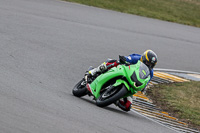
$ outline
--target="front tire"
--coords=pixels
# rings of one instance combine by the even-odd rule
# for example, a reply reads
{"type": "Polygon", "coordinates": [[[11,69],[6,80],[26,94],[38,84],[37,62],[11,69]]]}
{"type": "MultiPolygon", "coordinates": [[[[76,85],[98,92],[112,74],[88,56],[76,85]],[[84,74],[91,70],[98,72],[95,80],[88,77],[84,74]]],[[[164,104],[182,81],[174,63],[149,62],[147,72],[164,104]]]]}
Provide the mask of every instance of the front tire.
{"type": "Polygon", "coordinates": [[[127,89],[124,85],[120,86],[116,86],[118,87],[110,86],[114,88],[111,88],[102,93],[100,97],[96,100],[96,105],[100,107],[104,107],[109,105],[113,103],[118,100],[126,94],[127,94],[128,90],[127,89]]]}
{"type": "Polygon", "coordinates": [[[83,79],[77,83],[74,87],[72,91],[73,95],[77,97],[81,97],[86,95],[88,91],[86,87],[86,83],[83,83],[86,81],[83,79]]]}

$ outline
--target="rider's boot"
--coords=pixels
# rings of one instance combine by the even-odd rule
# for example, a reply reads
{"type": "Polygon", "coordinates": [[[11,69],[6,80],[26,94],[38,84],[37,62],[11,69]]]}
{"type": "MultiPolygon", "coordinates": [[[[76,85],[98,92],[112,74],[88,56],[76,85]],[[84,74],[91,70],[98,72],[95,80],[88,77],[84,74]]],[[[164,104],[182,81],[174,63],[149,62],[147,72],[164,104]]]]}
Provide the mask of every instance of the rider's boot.
{"type": "Polygon", "coordinates": [[[90,67],[89,69],[85,74],[85,78],[86,82],[90,83],[94,80],[93,79],[97,77],[97,73],[101,73],[107,70],[106,63],[105,62],[103,63],[96,68],[90,67]]]}
{"type": "Polygon", "coordinates": [[[108,60],[100,65],[96,68],[94,68],[90,67],[88,71],[86,72],[85,77],[86,81],[88,79],[89,82],[87,83],[90,83],[98,76],[97,73],[100,74],[98,73],[103,73],[112,68],[113,67],[115,67],[119,65],[120,64],[116,61],[118,60],[109,59],[108,60]]]}
{"type": "Polygon", "coordinates": [[[89,71],[89,73],[91,76],[95,76],[97,73],[101,73],[107,70],[107,67],[105,62],[103,63],[96,68],[93,69],[89,71]]]}

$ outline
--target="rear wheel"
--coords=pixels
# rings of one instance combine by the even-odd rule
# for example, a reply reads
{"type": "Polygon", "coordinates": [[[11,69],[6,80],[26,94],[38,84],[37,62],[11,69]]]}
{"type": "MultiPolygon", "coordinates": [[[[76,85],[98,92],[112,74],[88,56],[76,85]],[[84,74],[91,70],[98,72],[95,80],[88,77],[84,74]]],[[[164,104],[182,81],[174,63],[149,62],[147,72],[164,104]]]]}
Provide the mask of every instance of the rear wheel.
{"type": "Polygon", "coordinates": [[[79,97],[85,96],[88,92],[87,88],[86,87],[86,83],[84,79],[83,79],[77,83],[74,87],[72,91],[73,95],[79,97]]]}
{"type": "Polygon", "coordinates": [[[118,100],[126,94],[127,94],[128,91],[124,85],[115,87],[111,85],[107,90],[106,88],[106,92],[105,90],[101,95],[96,101],[96,105],[100,107],[104,107],[109,105],[113,103],[118,100]]]}

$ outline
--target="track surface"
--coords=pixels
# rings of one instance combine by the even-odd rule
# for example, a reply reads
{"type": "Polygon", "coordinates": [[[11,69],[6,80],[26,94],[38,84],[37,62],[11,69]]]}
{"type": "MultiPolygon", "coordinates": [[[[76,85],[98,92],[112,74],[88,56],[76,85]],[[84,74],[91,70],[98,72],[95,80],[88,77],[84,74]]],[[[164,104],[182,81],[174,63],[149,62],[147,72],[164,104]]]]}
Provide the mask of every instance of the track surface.
{"type": "Polygon", "coordinates": [[[172,133],[175,132],[157,124],[132,112],[125,113],[114,106],[110,106],[105,108],[98,108],[90,98],[86,97],[80,99],[73,96],[71,91],[76,82],[80,79],[89,65],[96,66],[108,58],[118,58],[118,55],[127,55],[135,52],[142,53],[147,49],[152,49],[159,55],[159,61],[157,67],[193,71],[200,72],[200,64],[199,60],[200,54],[200,29],[192,27],[126,14],[65,2],[54,0],[1,0],[0,3],[0,100],[0,133],[7,133],[67,133],[73,132],[88,133],[109,133],[113,132],[118,133],[153,133],[157,132],[162,133],[172,133]]]}

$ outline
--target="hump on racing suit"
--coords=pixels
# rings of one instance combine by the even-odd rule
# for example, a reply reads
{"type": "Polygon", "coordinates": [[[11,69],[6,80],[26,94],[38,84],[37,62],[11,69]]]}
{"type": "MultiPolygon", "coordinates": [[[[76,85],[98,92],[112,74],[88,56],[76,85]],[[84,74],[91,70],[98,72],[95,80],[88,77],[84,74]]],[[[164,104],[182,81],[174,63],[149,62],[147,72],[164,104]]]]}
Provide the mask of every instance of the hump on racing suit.
{"type": "MultiPolygon", "coordinates": [[[[132,54],[128,56],[124,56],[126,57],[126,61],[132,64],[135,64],[139,61],[137,60],[141,60],[141,55],[137,54],[132,54]]],[[[148,83],[149,83],[153,76],[153,69],[151,69],[150,72],[150,79],[148,83]]]]}

